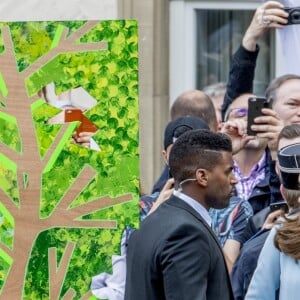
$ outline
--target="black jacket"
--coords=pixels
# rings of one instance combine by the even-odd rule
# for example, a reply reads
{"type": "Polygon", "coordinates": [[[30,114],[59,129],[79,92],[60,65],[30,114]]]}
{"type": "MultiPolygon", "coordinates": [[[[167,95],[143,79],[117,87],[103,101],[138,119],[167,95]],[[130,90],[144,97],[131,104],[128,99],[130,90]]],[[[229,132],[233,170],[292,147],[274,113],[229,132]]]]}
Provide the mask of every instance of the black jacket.
{"type": "Polygon", "coordinates": [[[142,222],[141,227],[130,236],[127,255],[127,270],[126,279],[125,300],[164,300],[168,299],[177,300],[198,300],[202,299],[211,300],[234,300],[228,272],[221,247],[215,235],[204,219],[190,206],[182,200],[173,195],[142,222]]]}
{"type": "Polygon", "coordinates": [[[224,97],[224,101],[222,107],[222,117],[224,120],[224,116],[231,102],[239,96],[246,93],[252,93],[253,89],[253,84],[255,72],[256,62],[259,51],[259,47],[257,45],[256,51],[252,52],[247,50],[241,45],[232,57],[230,73],[229,74],[229,79],[227,83],[226,93],[224,97]]]}

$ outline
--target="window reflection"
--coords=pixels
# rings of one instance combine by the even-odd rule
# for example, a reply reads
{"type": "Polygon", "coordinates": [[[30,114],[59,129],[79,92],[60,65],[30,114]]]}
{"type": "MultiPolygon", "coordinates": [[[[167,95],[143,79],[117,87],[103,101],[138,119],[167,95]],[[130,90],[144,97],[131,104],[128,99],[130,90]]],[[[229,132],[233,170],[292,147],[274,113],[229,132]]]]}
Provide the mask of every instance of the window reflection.
{"type": "MultiPolygon", "coordinates": [[[[254,12],[249,10],[197,10],[197,88],[202,89],[206,86],[222,81],[227,82],[230,66],[231,58],[233,54],[238,48],[242,41],[242,37],[250,23],[254,12]]],[[[275,73],[273,68],[275,48],[274,41],[274,33],[269,33],[259,42],[260,48],[260,53],[258,57],[257,65],[254,84],[254,93],[263,94],[268,83],[275,73]]]]}

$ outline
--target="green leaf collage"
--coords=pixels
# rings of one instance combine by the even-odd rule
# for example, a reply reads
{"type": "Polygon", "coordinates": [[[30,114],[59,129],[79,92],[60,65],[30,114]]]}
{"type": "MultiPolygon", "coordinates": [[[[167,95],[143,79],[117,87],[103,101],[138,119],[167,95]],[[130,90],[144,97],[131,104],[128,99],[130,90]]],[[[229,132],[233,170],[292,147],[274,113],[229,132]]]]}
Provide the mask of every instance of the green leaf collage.
{"type": "MultiPolygon", "coordinates": [[[[127,225],[137,228],[139,224],[139,216],[138,201],[139,197],[138,84],[138,29],[136,20],[99,21],[96,26],[84,34],[76,43],[80,44],[107,42],[107,50],[83,51],[61,53],[30,75],[24,83],[29,97],[36,97],[42,88],[51,83],[55,83],[55,93],[59,93],[81,87],[96,100],[97,104],[83,114],[99,128],[93,138],[102,151],[95,151],[76,144],[68,137],[41,176],[41,186],[39,203],[41,220],[50,218],[71,186],[76,183],[76,179],[87,164],[97,173],[72,203],[70,207],[75,207],[103,197],[117,198],[123,195],[130,195],[130,201],[97,210],[80,218],[84,228],[59,228],[54,223],[52,227],[40,233],[32,247],[32,251],[25,279],[24,299],[49,299],[48,256],[48,248],[56,246],[59,260],[64,251],[67,243],[71,241],[77,243],[63,284],[61,296],[71,288],[77,293],[75,299],[79,299],[90,290],[91,277],[103,271],[111,272],[111,255],[120,253],[120,239],[122,232],[127,225]],[[93,229],[84,224],[90,220],[113,220],[117,222],[117,227],[113,229],[99,228],[93,229]]],[[[67,27],[69,31],[67,38],[88,21],[69,21],[67,22],[26,22],[0,23],[0,29],[9,25],[19,72],[23,72],[50,50],[57,32],[61,26],[67,27]]],[[[62,128],[59,124],[52,125],[46,124],[48,120],[58,114],[61,110],[50,105],[40,98],[31,108],[41,160],[46,157],[62,128]]],[[[1,131],[0,142],[18,152],[22,152],[22,143],[18,131],[18,126],[13,119],[0,114],[0,127],[1,131]]],[[[16,174],[6,165],[1,164],[0,169],[0,188],[18,205],[19,198],[16,174]]],[[[13,238],[14,224],[6,216],[8,212],[3,213],[0,206],[0,242],[9,247],[13,247],[13,238]]],[[[3,285],[9,265],[0,263],[0,289],[3,285]]],[[[0,34],[0,55],[6,50],[0,34]]],[[[76,125],[72,124],[68,128],[72,128],[76,125]]]]}

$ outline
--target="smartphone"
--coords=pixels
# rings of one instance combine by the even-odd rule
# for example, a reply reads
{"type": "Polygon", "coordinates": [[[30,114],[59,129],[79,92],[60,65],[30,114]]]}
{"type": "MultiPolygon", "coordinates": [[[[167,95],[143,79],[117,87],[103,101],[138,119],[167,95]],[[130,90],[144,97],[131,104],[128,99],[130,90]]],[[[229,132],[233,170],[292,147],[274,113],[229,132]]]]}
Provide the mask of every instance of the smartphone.
{"type": "Polygon", "coordinates": [[[247,127],[247,134],[251,136],[254,136],[258,133],[251,129],[251,126],[255,124],[254,121],[255,118],[263,115],[261,111],[264,108],[270,108],[270,104],[265,97],[250,97],[248,100],[248,108],[247,127]]]}
{"type": "Polygon", "coordinates": [[[280,209],[282,210],[286,213],[288,213],[288,206],[286,202],[282,201],[283,202],[279,202],[270,204],[270,211],[273,212],[280,209]]]}
{"type": "Polygon", "coordinates": [[[77,134],[81,132],[92,132],[92,133],[97,131],[98,129],[98,127],[84,115],[82,115],[81,125],[76,129],[77,134]]]}
{"type": "Polygon", "coordinates": [[[66,109],[65,112],[65,122],[67,122],[80,121],[81,123],[77,129],[76,128],[76,133],[79,134],[81,132],[96,132],[98,129],[96,125],[92,122],[84,115],[80,109],[66,109]]]}
{"type": "Polygon", "coordinates": [[[66,124],[68,122],[78,121],[81,121],[82,117],[82,111],[79,109],[66,109],[65,112],[65,120],[66,124]]]}

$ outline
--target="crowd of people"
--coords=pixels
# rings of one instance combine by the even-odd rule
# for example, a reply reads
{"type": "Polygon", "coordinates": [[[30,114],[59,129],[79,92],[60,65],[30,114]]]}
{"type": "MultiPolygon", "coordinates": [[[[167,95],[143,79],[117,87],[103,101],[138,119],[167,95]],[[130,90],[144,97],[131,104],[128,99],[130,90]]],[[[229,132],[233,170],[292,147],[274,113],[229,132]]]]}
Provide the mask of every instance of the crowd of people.
{"type": "Polygon", "coordinates": [[[127,228],[123,233],[122,254],[118,262],[120,268],[115,268],[112,275],[95,278],[92,289],[96,296],[103,296],[101,292],[105,289],[110,300],[207,299],[217,300],[230,299],[298,299],[297,289],[300,283],[300,213],[300,76],[293,74],[282,75],[272,80],[265,92],[266,102],[271,105],[262,109],[251,128],[256,135],[247,135],[248,98],[257,97],[253,92],[254,73],[259,52],[258,42],[268,30],[286,26],[288,15],[281,3],[276,1],[268,1],[258,7],[237,51],[233,57],[227,84],[221,83],[206,88],[202,91],[194,90],[185,91],[174,101],[170,113],[171,120],[164,130],[164,148],[162,152],[165,166],[150,195],[143,195],[140,200],[141,227],[137,230],[127,228]],[[272,208],[285,206],[273,204],[287,203],[288,211],[272,208]]]}

